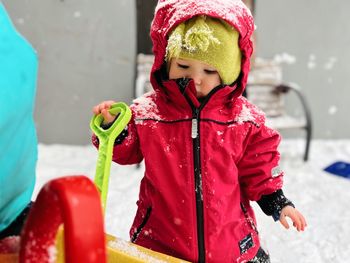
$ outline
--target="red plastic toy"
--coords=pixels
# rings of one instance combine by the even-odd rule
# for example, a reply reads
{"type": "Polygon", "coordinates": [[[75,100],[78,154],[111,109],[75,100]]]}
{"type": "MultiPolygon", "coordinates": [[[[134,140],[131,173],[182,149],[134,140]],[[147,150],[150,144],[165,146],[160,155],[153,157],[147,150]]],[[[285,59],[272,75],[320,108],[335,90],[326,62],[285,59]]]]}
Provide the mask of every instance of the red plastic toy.
{"type": "Polygon", "coordinates": [[[59,178],[51,181],[44,186],[40,192],[26,222],[21,239],[19,258],[19,263],[39,262],[46,263],[55,262],[56,252],[55,240],[58,228],[63,223],[64,227],[65,261],[67,263],[85,262],[86,263],[102,263],[106,262],[106,250],[103,219],[100,196],[95,186],[86,176],[70,176],[59,178]]]}

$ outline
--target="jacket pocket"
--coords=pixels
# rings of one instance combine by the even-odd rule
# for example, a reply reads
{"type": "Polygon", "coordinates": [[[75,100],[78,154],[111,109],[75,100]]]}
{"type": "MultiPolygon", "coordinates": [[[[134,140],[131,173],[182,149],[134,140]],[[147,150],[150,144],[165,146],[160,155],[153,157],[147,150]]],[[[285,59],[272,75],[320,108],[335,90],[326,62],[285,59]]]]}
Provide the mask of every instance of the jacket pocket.
{"type": "Polygon", "coordinates": [[[139,225],[138,226],[136,230],[133,234],[131,238],[131,242],[134,243],[136,242],[145,225],[146,225],[150,217],[152,209],[152,207],[148,207],[146,211],[146,213],[143,219],[139,225]]]}
{"type": "Polygon", "coordinates": [[[240,204],[246,220],[247,222],[256,233],[256,234],[260,234],[259,233],[253,219],[250,217],[246,208],[242,202],[240,204]]]}

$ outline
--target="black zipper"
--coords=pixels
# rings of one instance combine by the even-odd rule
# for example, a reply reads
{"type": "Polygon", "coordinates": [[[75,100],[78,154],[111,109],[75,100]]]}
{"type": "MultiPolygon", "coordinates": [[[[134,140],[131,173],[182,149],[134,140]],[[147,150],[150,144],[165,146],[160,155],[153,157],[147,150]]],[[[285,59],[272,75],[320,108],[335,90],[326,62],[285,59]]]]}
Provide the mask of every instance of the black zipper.
{"type": "Polygon", "coordinates": [[[136,242],[136,241],[140,234],[142,230],[148,221],[149,218],[152,210],[152,207],[148,207],[144,218],[141,223],[138,227],[136,231],[134,233],[131,238],[131,242],[133,243],[136,242]]]}
{"type": "Polygon", "coordinates": [[[198,254],[198,263],[205,263],[205,248],[204,225],[204,211],[203,198],[202,179],[200,157],[200,113],[209,100],[212,95],[218,90],[222,88],[222,84],[216,87],[207,95],[198,108],[195,107],[192,102],[185,93],[185,89],[186,89],[190,80],[185,78],[183,79],[178,79],[177,82],[181,92],[184,95],[192,109],[192,116],[191,137],[193,141],[194,166],[195,192],[196,203],[197,225],[198,254]]]}
{"type": "Polygon", "coordinates": [[[197,228],[198,250],[198,263],[205,263],[205,257],[204,224],[203,199],[202,184],[202,180],[200,158],[200,139],[199,135],[200,109],[193,107],[193,115],[192,120],[191,135],[193,142],[194,165],[195,185],[196,206],[197,222],[197,228]]]}

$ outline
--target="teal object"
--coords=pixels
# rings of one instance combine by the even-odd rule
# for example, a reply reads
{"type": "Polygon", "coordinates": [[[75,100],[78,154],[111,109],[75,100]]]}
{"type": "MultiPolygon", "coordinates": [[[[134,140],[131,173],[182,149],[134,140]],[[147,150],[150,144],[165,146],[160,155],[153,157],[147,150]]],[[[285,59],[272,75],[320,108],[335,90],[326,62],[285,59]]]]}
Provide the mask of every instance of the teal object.
{"type": "Polygon", "coordinates": [[[0,1],[0,231],[4,230],[21,212],[30,202],[34,187],[35,181],[35,173],[37,157],[37,139],[33,116],[36,86],[38,62],[36,54],[31,45],[17,32],[10,19],[4,7],[0,1]]]}
{"type": "Polygon", "coordinates": [[[122,132],[129,122],[131,118],[132,114],[130,108],[126,104],[122,102],[118,102],[111,106],[109,112],[114,115],[118,115],[117,119],[116,119],[111,127],[105,130],[102,128],[100,126],[103,121],[103,116],[100,114],[95,116],[91,119],[90,126],[91,129],[99,139],[99,151],[94,182],[100,192],[102,204],[105,211],[107,198],[110,169],[113,154],[114,142],[118,135],[122,132]]]}

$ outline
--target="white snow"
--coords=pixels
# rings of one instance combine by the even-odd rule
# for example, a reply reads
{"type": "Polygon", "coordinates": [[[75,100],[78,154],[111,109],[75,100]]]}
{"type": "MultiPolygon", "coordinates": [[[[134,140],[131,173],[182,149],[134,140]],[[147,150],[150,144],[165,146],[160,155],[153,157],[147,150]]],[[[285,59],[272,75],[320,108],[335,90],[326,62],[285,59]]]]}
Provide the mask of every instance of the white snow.
{"type": "Polygon", "coordinates": [[[247,106],[243,104],[242,108],[242,112],[241,110],[239,117],[238,115],[237,118],[234,120],[239,124],[240,124],[244,122],[252,121],[254,120],[253,115],[250,110],[247,106]]]}
{"type": "MultiPolygon", "coordinates": [[[[280,148],[282,157],[280,166],[285,172],[285,181],[284,192],[294,202],[296,206],[306,217],[308,226],[305,232],[299,233],[293,229],[286,230],[278,223],[273,222],[272,218],[265,216],[257,205],[253,203],[256,213],[263,246],[270,252],[273,263],[309,263],[313,262],[324,263],[335,263],[350,262],[350,211],[349,207],[350,195],[350,180],[331,175],[323,171],[326,166],[336,161],[350,161],[350,140],[329,141],[325,140],[313,140],[311,146],[310,161],[305,164],[302,160],[304,148],[304,140],[282,140],[280,148]]],[[[138,186],[143,173],[143,165],[138,169],[134,166],[121,166],[112,164],[109,194],[106,212],[106,226],[107,232],[128,241],[128,234],[136,209],[136,202],[138,194],[138,186]]],[[[35,196],[44,183],[53,178],[68,175],[86,175],[93,179],[97,157],[97,152],[93,146],[41,145],[39,147],[39,157],[37,169],[37,184],[35,190],[35,196]]]]}
{"type": "Polygon", "coordinates": [[[291,65],[291,64],[295,64],[296,60],[296,57],[287,53],[288,52],[284,52],[281,54],[277,54],[275,55],[273,60],[277,63],[280,64],[285,63],[291,65]]]}
{"type": "MultiPolygon", "coordinates": [[[[338,60],[338,58],[334,56],[331,56],[327,58],[325,63],[323,65],[323,69],[327,71],[331,71],[334,67],[338,60]]],[[[317,67],[316,58],[317,57],[313,54],[310,54],[309,57],[309,59],[307,63],[307,67],[310,69],[313,69],[317,67]]]]}
{"type": "Polygon", "coordinates": [[[135,110],[135,116],[138,122],[142,122],[142,118],[143,119],[145,118],[156,119],[160,119],[158,108],[152,97],[152,96],[156,93],[152,90],[142,96],[133,100],[133,103],[136,105],[135,110]]]}
{"type": "Polygon", "coordinates": [[[327,70],[332,70],[334,66],[338,59],[336,57],[332,56],[333,57],[330,57],[326,63],[324,65],[324,69],[327,70]]]}
{"type": "Polygon", "coordinates": [[[22,18],[18,18],[17,21],[18,24],[23,25],[25,22],[26,21],[22,18]]]}
{"type": "Polygon", "coordinates": [[[312,53],[309,57],[309,60],[307,66],[309,69],[314,69],[316,66],[316,56],[313,54],[312,53]]]}
{"type": "Polygon", "coordinates": [[[338,109],[335,105],[333,105],[329,107],[328,111],[329,115],[333,115],[337,113],[338,109]]]}
{"type": "Polygon", "coordinates": [[[81,16],[81,12],[79,11],[75,11],[73,15],[75,19],[76,18],[80,18],[81,16]]]}
{"type": "Polygon", "coordinates": [[[145,262],[154,263],[166,263],[165,261],[157,259],[149,255],[147,255],[140,250],[136,247],[134,246],[130,246],[130,243],[125,241],[126,240],[116,239],[118,240],[110,241],[108,242],[108,246],[112,248],[116,249],[119,251],[127,253],[129,255],[131,255],[139,259],[141,259],[145,262]]]}
{"type": "MultiPolygon", "coordinates": [[[[219,16],[225,20],[230,21],[235,25],[239,27],[241,22],[239,17],[245,12],[250,14],[250,10],[245,6],[241,0],[212,0],[208,3],[194,0],[181,1],[173,0],[164,0],[159,2],[156,8],[156,12],[164,8],[169,8],[167,13],[171,15],[169,21],[168,26],[173,26],[176,22],[187,16],[192,16],[193,13],[198,14],[211,13],[213,9],[219,16]]],[[[162,28],[167,32],[168,32],[170,28],[162,28]]]]}
{"type": "Polygon", "coordinates": [[[52,245],[47,248],[49,256],[48,262],[51,263],[52,263],[56,262],[57,258],[57,250],[55,245],[52,245]]]}

